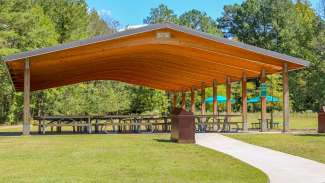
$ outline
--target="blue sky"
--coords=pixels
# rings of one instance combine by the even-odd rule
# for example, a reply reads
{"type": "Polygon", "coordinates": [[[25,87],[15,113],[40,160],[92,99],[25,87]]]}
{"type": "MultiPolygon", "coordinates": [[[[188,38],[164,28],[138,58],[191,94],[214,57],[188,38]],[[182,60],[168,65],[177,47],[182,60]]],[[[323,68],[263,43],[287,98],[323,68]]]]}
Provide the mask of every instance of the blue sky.
{"type": "MultiPolygon", "coordinates": [[[[123,27],[127,25],[135,25],[142,24],[145,17],[149,15],[150,9],[157,6],[162,3],[167,5],[169,8],[173,9],[176,14],[179,15],[188,10],[195,9],[207,12],[208,15],[214,18],[220,17],[223,11],[223,6],[236,3],[240,3],[244,0],[86,0],[90,8],[94,8],[106,17],[110,17],[118,21],[121,25],[123,27]]],[[[319,0],[311,0],[314,8],[318,7],[319,0]]]]}

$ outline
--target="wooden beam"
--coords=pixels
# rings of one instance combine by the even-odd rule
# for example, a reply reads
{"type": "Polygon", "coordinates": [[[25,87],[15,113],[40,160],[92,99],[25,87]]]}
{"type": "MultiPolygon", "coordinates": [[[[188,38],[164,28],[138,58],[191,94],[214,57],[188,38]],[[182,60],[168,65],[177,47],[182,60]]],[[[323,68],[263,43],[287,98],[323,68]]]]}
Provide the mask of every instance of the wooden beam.
{"type": "Polygon", "coordinates": [[[191,112],[194,113],[195,113],[195,90],[193,86],[191,89],[191,112]]]}
{"type": "Polygon", "coordinates": [[[248,129],[247,114],[247,77],[246,72],[243,73],[242,84],[242,115],[243,127],[243,131],[246,131],[247,133],[248,129]]]}
{"type": "Polygon", "coordinates": [[[213,87],[213,113],[215,116],[218,112],[218,108],[217,95],[217,81],[215,80],[213,80],[213,85],[212,83],[213,87]]]}
{"type": "Polygon", "coordinates": [[[24,117],[23,125],[23,129],[22,131],[23,135],[30,135],[30,123],[31,119],[30,114],[30,62],[28,58],[26,58],[24,64],[24,108],[23,119],[24,117]]]}
{"type": "Polygon", "coordinates": [[[205,85],[202,81],[201,86],[201,115],[205,115],[206,113],[205,98],[205,85]]]}
{"type": "Polygon", "coordinates": [[[182,94],[182,98],[181,107],[183,110],[186,110],[186,94],[183,90],[182,94]]]}
{"type": "Polygon", "coordinates": [[[229,76],[227,76],[226,79],[226,100],[227,98],[226,103],[226,113],[227,115],[231,114],[232,109],[231,104],[231,81],[229,76]]]}
{"type": "MultiPolygon", "coordinates": [[[[267,131],[267,121],[266,116],[267,112],[266,97],[264,96],[260,96],[261,100],[261,129],[260,129],[262,132],[267,131]]],[[[264,68],[261,72],[261,76],[260,79],[261,83],[264,83],[265,85],[266,77],[266,72],[264,68]]]]}
{"type": "Polygon", "coordinates": [[[288,66],[286,62],[283,66],[283,85],[283,132],[288,132],[290,127],[289,126],[290,106],[289,108],[289,81],[288,70],[288,66]]]}

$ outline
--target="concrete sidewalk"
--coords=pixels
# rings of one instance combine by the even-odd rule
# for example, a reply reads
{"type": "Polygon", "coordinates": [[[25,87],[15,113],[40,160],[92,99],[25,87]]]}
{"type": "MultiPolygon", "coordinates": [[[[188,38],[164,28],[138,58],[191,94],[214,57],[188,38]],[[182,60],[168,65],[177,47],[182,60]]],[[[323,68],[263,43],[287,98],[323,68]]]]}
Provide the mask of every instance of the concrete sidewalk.
{"type": "Polygon", "coordinates": [[[320,163],[307,159],[295,156],[277,151],[250,144],[237,140],[219,134],[211,133],[203,133],[199,134],[196,134],[196,144],[219,151],[234,157],[255,167],[261,170],[266,173],[269,177],[271,183],[325,183],[325,164],[320,163]]]}

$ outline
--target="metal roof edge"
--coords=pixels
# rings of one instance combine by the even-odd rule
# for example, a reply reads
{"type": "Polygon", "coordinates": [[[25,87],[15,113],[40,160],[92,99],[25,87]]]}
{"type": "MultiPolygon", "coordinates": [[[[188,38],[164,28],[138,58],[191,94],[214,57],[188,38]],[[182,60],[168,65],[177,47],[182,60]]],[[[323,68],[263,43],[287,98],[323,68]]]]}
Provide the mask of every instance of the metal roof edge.
{"type": "Polygon", "coordinates": [[[61,51],[78,47],[97,43],[116,39],[127,36],[135,35],[136,34],[148,32],[159,29],[166,28],[168,27],[164,24],[153,24],[135,29],[131,29],[106,35],[97,36],[93,38],[75,41],[67,43],[59,44],[54,46],[37,49],[31,51],[27,51],[11,55],[4,57],[4,62],[8,62],[21,59],[47,54],[54,52],[61,51]]]}

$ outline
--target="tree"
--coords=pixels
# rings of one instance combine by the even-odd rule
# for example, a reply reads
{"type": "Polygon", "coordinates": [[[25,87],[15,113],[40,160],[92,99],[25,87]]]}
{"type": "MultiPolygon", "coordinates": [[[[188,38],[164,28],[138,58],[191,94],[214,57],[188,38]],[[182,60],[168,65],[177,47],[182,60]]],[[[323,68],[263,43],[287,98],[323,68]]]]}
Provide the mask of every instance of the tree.
{"type": "Polygon", "coordinates": [[[298,111],[310,109],[315,110],[319,110],[314,104],[319,105],[317,101],[321,99],[318,95],[314,95],[311,91],[317,91],[317,88],[311,88],[316,76],[319,85],[322,77],[321,72],[314,72],[320,69],[317,63],[319,59],[312,44],[314,37],[319,34],[319,19],[308,2],[299,0],[295,4],[290,0],[247,0],[240,5],[236,4],[235,5],[225,6],[223,16],[218,20],[220,28],[231,35],[246,43],[272,50],[282,53],[302,58],[312,62],[312,66],[308,69],[300,71],[291,72],[289,81],[291,96],[292,106],[294,110],[298,111]]]}
{"type": "Polygon", "coordinates": [[[92,37],[100,35],[110,34],[116,31],[114,29],[109,27],[105,21],[98,15],[97,11],[93,9],[90,13],[89,16],[89,20],[88,28],[88,37],[92,37]]]}
{"type": "Polygon", "coordinates": [[[43,108],[42,115],[46,114],[49,115],[99,115],[116,114],[120,112],[128,111],[130,108],[130,93],[127,85],[125,84],[112,81],[95,81],[93,82],[86,82],[69,86],[62,87],[58,88],[50,89],[44,92],[45,96],[43,97],[46,102],[43,108]]]}
{"type": "Polygon", "coordinates": [[[156,114],[163,114],[167,112],[168,106],[168,99],[165,93],[161,91],[140,86],[141,87],[132,87],[131,89],[132,93],[131,108],[131,112],[136,113],[145,113],[152,112],[156,114]]]}
{"type": "Polygon", "coordinates": [[[296,16],[299,27],[296,32],[297,32],[296,39],[300,46],[302,47],[297,51],[297,55],[310,61],[311,61],[310,67],[304,70],[297,72],[292,72],[290,75],[290,85],[292,99],[293,109],[298,111],[302,111],[308,109],[318,111],[321,105],[325,105],[324,94],[324,68],[321,47],[317,46],[322,44],[322,30],[324,30],[322,24],[324,24],[320,18],[316,16],[315,12],[310,8],[310,4],[307,2],[297,1],[296,6],[297,16],[296,16]]]}
{"type": "Polygon", "coordinates": [[[50,19],[44,13],[41,7],[37,6],[32,6],[31,1],[24,1],[20,0],[14,1],[5,0],[0,2],[1,3],[0,16],[1,17],[0,24],[0,37],[1,43],[0,52],[0,56],[4,56],[10,54],[20,51],[24,51],[39,48],[56,44],[57,42],[56,40],[58,36],[50,19]]]}
{"type": "Polygon", "coordinates": [[[174,13],[173,10],[169,9],[166,5],[162,4],[161,4],[156,8],[152,8],[150,12],[150,15],[142,21],[146,24],[167,23],[177,23],[177,17],[174,13]]]}
{"type": "Polygon", "coordinates": [[[226,33],[237,37],[241,41],[253,45],[273,50],[280,51],[284,48],[282,48],[284,42],[289,42],[292,40],[294,29],[294,13],[294,9],[293,5],[290,0],[278,0],[274,1],[270,0],[248,0],[239,5],[237,4],[233,5],[225,6],[223,16],[219,20],[219,25],[226,33]]]}
{"type": "Polygon", "coordinates": [[[221,30],[220,32],[218,28],[216,22],[204,12],[198,11],[200,10],[193,9],[193,10],[186,12],[179,17],[179,24],[183,25],[190,28],[203,32],[205,32],[216,35],[221,36],[221,30]]]}
{"type": "MultiPolygon", "coordinates": [[[[69,0],[49,1],[30,1],[17,0],[13,1],[5,0],[0,2],[1,7],[0,12],[0,56],[8,55],[16,52],[29,50],[53,45],[59,43],[111,33],[116,30],[114,30],[108,26],[104,20],[94,11],[88,13],[87,6],[84,1],[69,0]]],[[[42,91],[33,92],[31,99],[31,111],[33,115],[56,114],[93,114],[96,112],[103,114],[109,112],[128,109],[129,105],[115,100],[117,91],[111,82],[104,81],[102,82],[91,82],[85,83],[42,91]],[[97,102],[97,100],[106,102],[104,104],[97,102]],[[119,105],[112,106],[112,101],[119,105]]],[[[9,77],[7,73],[5,64],[1,61],[0,66],[0,122],[6,121],[15,122],[21,119],[22,113],[23,102],[21,93],[15,93],[12,89],[9,77]]]]}
{"type": "MultiPolygon", "coordinates": [[[[20,51],[24,51],[53,45],[57,43],[58,34],[56,33],[54,25],[51,21],[51,19],[44,14],[43,9],[39,6],[33,5],[31,1],[15,0],[17,1],[3,0],[0,3],[1,8],[0,11],[0,57],[15,53],[20,51]]],[[[7,120],[11,122],[15,122],[19,120],[21,116],[20,114],[22,110],[22,95],[14,92],[10,82],[9,76],[7,73],[5,64],[1,60],[0,67],[0,103],[2,104],[0,107],[0,122],[7,120]]]]}
{"type": "Polygon", "coordinates": [[[58,41],[60,43],[68,42],[76,40],[84,39],[88,37],[87,31],[88,25],[88,7],[85,0],[54,0],[56,1],[50,0],[35,0],[35,4],[40,5],[43,9],[46,15],[50,17],[55,26],[56,32],[59,34],[58,41]]]}

